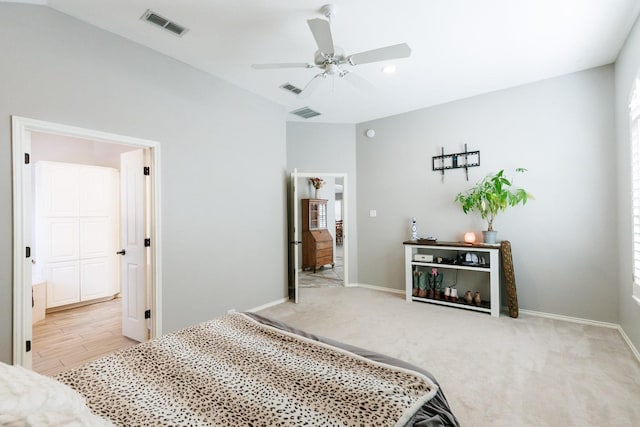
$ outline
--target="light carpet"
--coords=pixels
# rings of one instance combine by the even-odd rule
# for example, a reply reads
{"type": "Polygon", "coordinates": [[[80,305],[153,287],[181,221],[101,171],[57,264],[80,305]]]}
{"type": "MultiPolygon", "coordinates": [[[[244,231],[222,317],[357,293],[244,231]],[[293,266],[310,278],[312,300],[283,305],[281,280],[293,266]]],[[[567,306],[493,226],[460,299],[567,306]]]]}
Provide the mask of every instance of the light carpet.
{"type": "Polygon", "coordinates": [[[486,314],[421,303],[407,303],[402,295],[357,288],[301,288],[299,304],[285,303],[263,310],[259,313],[283,321],[294,327],[405,360],[430,371],[440,383],[453,411],[463,426],[538,426],[640,426],[640,365],[616,329],[523,315],[515,320],[503,314],[499,319],[486,314]]]}

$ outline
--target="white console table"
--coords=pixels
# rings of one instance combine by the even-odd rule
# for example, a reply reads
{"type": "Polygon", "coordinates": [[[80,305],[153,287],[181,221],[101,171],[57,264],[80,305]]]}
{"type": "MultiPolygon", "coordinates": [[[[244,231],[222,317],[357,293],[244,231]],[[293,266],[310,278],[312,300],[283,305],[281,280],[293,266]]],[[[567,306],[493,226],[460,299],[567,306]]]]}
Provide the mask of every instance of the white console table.
{"type": "MultiPolygon", "coordinates": [[[[416,301],[488,313],[495,317],[499,317],[500,313],[500,245],[470,244],[459,242],[429,242],[417,240],[404,242],[405,252],[405,266],[406,298],[407,302],[416,301]],[[481,305],[469,304],[464,301],[464,293],[466,289],[460,288],[464,283],[456,283],[458,291],[458,302],[412,296],[413,284],[413,269],[417,268],[427,272],[434,267],[448,271],[463,271],[486,276],[485,278],[479,277],[474,291],[480,291],[484,301],[481,305]],[[466,265],[458,263],[445,263],[465,253],[474,253],[480,257],[484,257],[485,265],[466,265]],[[434,255],[433,262],[414,261],[414,254],[434,255]],[[490,300],[486,300],[487,291],[489,292],[490,300]],[[444,262],[437,262],[440,257],[444,262]]],[[[450,285],[444,282],[442,287],[450,285]]]]}

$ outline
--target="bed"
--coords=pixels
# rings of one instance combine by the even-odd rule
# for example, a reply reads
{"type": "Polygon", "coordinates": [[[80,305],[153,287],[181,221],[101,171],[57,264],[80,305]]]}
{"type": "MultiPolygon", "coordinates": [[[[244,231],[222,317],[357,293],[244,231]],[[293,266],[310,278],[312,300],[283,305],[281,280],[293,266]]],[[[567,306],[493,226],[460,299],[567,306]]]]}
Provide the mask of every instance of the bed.
{"type": "MultiPolygon", "coordinates": [[[[116,425],[127,426],[148,425],[179,426],[194,425],[237,426],[411,426],[419,427],[459,426],[438,383],[428,372],[398,360],[301,331],[280,322],[250,313],[233,313],[199,324],[117,352],[58,375],[56,380],[85,401],[90,414],[85,414],[80,408],[78,417],[97,416],[98,422],[67,425],[116,425]]],[[[5,408],[0,403],[0,414],[5,408]]]]}

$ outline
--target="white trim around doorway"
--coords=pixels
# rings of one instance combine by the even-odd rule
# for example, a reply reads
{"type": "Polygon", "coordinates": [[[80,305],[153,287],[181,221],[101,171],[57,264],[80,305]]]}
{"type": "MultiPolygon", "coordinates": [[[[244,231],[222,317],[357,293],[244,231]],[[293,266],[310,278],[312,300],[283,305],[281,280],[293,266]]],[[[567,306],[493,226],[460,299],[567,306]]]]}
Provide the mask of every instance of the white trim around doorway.
{"type": "Polygon", "coordinates": [[[151,338],[162,335],[162,317],[161,313],[162,301],[161,254],[161,222],[160,211],[161,201],[160,142],[76,127],[17,116],[12,116],[13,218],[13,364],[23,366],[28,363],[25,342],[31,339],[31,316],[26,307],[32,305],[25,289],[31,289],[31,283],[26,283],[31,277],[31,273],[26,271],[29,266],[25,260],[25,248],[31,245],[31,226],[24,223],[28,206],[30,188],[25,188],[28,182],[24,176],[25,153],[30,151],[30,132],[39,132],[83,139],[100,142],[131,146],[141,148],[148,148],[151,154],[151,165],[152,193],[151,213],[153,225],[151,232],[152,245],[152,268],[151,275],[152,289],[151,308],[153,313],[151,327],[151,338]]]}

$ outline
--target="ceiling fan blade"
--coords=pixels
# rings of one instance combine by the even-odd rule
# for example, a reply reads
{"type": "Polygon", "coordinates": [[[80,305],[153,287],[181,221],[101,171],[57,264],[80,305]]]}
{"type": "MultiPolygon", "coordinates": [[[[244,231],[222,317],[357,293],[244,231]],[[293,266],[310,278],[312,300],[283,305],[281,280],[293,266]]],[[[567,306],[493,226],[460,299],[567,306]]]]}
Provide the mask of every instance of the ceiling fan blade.
{"type": "Polygon", "coordinates": [[[271,63],[269,64],[252,64],[251,67],[255,69],[272,69],[293,68],[311,68],[315,66],[307,63],[271,63]]]}
{"type": "Polygon", "coordinates": [[[326,77],[326,73],[320,73],[315,76],[304,88],[301,93],[296,96],[299,98],[306,98],[310,96],[319,86],[326,77]]]}
{"type": "Polygon", "coordinates": [[[317,44],[320,51],[321,52],[326,55],[334,55],[334,45],[333,41],[329,22],[320,18],[316,18],[307,21],[311,31],[317,44]]]}
{"type": "Polygon", "coordinates": [[[367,51],[348,56],[346,59],[352,65],[356,65],[381,61],[393,59],[409,57],[411,53],[411,48],[405,43],[385,47],[367,51]]]}
{"type": "Polygon", "coordinates": [[[347,82],[351,84],[358,89],[364,91],[370,91],[376,88],[371,82],[359,75],[351,72],[345,72],[342,76],[347,82]]]}

